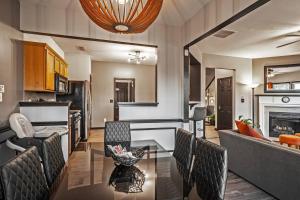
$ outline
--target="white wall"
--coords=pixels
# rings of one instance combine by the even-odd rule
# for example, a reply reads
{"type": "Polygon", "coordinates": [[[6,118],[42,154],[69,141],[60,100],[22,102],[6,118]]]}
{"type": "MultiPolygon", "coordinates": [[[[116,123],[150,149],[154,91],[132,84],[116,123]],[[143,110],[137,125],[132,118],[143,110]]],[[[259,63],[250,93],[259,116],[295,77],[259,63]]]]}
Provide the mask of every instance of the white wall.
{"type": "MultiPolygon", "coordinates": [[[[205,80],[205,68],[214,68],[235,69],[235,87],[234,91],[235,97],[235,106],[234,110],[235,110],[233,118],[236,119],[240,114],[247,118],[251,118],[251,90],[248,84],[252,83],[252,60],[250,59],[232,57],[215,55],[209,54],[202,54],[202,69],[203,71],[202,76],[202,80],[205,80]],[[241,101],[242,97],[246,100],[243,104],[241,101]]],[[[202,88],[202,100],[204,103],[205,97],[205,84],[203,84],[201,90],[202,88]]]]}
{"type": "Polygon", "coordinates": [[[19,19],[18,12],[18,0],[6,0],[1,2],[0,11],[0,85],[4,85],[5,91],[2,95],[2,102],[0,102],[0,127],[7,122],[10,114],[15,111],[18,106],[18,101],[23,99],[23,60],[22,43],[20,42],[23,38],[23,34],[18,30],[19,19]],[[16,13],[11,13],[12,9],[16,11],[16,13]]]}
{"type": "Polygon", "coordinates": [[[38,35],[34,34],[30,34],[24,33],[24,40],[27,41],[37,42],[44,43],[48,44],[57,54],[63,58],[64,58],[64,52],[50,36],[38,35]]]}
{"type": "Polygon", "coordinates": [[[77,80],[79,81],[90,80],[91,70],[91,58],[89,55],[81,54],[66,53],[65,55],[65,59],[68,64],[69,74],[69,80],[77,80]]]}
{"type": "Polygon", "coordinates": [[[92,61],[92,110],[93,108],[92,117],[92,127],[104,127],[104,118],[109,121],[113,121],[113,115],[114,103],[110,103],[110,99],[114,99],[114,78],[135,78],[135,102],[155,102],[155,66],[143,65],[139,65],[128,63],[122,63],[104,62],[92,61]]]}

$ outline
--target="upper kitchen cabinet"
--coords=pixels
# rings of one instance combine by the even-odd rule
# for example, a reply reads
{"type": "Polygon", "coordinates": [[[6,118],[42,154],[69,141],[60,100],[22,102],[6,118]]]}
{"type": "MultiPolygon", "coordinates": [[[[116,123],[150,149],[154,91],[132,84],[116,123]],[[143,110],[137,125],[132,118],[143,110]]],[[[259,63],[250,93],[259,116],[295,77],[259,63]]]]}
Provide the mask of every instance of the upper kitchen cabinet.
{"type": "Polygon", "coordinates": [[[59,73],[62,76],[68,78],[68,67],[65,61],[52,49],[48,45],[44,43],[30,42],[24,42],[24,87],[26,91],[51,92],[55,92],[55,73],[59,73]]]}
{"type": "Polygon", "coordinates": [[[55,56],[53,52],[51,50],[47,49],[46,50],[47,55],[46,58],[46,80],[45,89],[50,91],[54,91],[55,89],[55,56]]]}
{"type": "Polygon", "coordinates": [[[68,77],[68,68],[67,64],[63,61],[61,61],[60,64],[60,75],[66,77],[68,77]]]}

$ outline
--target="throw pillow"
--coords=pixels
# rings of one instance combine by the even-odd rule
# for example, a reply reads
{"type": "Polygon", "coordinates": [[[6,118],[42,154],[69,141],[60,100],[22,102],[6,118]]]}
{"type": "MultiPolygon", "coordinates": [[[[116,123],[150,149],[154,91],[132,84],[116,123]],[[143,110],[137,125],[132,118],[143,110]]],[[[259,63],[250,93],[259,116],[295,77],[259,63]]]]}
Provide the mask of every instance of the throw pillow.
{"type": "Polygon", "coordinates": [[[235,120],[236,125],[238,129],[239,133],[241,133],[241,134],[249,136],[249,126],[245,123],[243,121],[235,120]]]}
{"type": "Polygon", "coordinates": [[[253,128],[249,126],[249,136],[260,139],[268,141],[269,141],[271,142],[272,141],[264,137],[261,130],[256,128],[253,128]]]}

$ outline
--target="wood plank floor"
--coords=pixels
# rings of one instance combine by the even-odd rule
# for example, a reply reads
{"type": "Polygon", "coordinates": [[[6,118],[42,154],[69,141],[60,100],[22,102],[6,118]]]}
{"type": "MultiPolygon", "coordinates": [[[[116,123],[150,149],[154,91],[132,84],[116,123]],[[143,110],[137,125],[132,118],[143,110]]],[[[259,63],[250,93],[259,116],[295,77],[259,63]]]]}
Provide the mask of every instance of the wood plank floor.
{"type": "MultiPolygon", "coordinates": [[[[228,178],[226,187],[225,200],[271,200],[275,199],[275,198],[269,195],[255,186],[238,176],[230,172],[228,174],[228,178]]],[[[96,130],[92,130],[90,136],[88,140],[89,143],[99,142],[103,142],[104,140],[104,130],[98,129],[96,130]]],[[[206,128],[206,132],[207,138],[208,140],[217,144],[220,144],[219,139],[218,132],[213,129],[215,128],[211,126],[207,126],[206,128]]],[[[77,160],[85,159],[80,157],[85,155],[79,152],[81,151],[73,153],[76,155],[72,155],[72,158],[70,162],[72,163],[72,167],[76,168],[76,165],[80,165],[78,167],[82,167],[79,161],[77,160]]]]}

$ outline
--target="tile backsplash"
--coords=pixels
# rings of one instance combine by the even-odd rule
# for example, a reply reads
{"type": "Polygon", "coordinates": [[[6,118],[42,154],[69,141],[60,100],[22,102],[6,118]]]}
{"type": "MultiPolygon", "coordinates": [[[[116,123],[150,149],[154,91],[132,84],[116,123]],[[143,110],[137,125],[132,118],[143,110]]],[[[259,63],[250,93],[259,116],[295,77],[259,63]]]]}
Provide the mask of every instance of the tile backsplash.
{"type": "Polygon", "coordinates": [[[30,101],[28,100],[34,101],[40,99],[51,101],[56,100],[56,96],[55,93],[50,93],[34,92],[25,92],[24,95],[24,100],[26,101],[30,101]]]}

